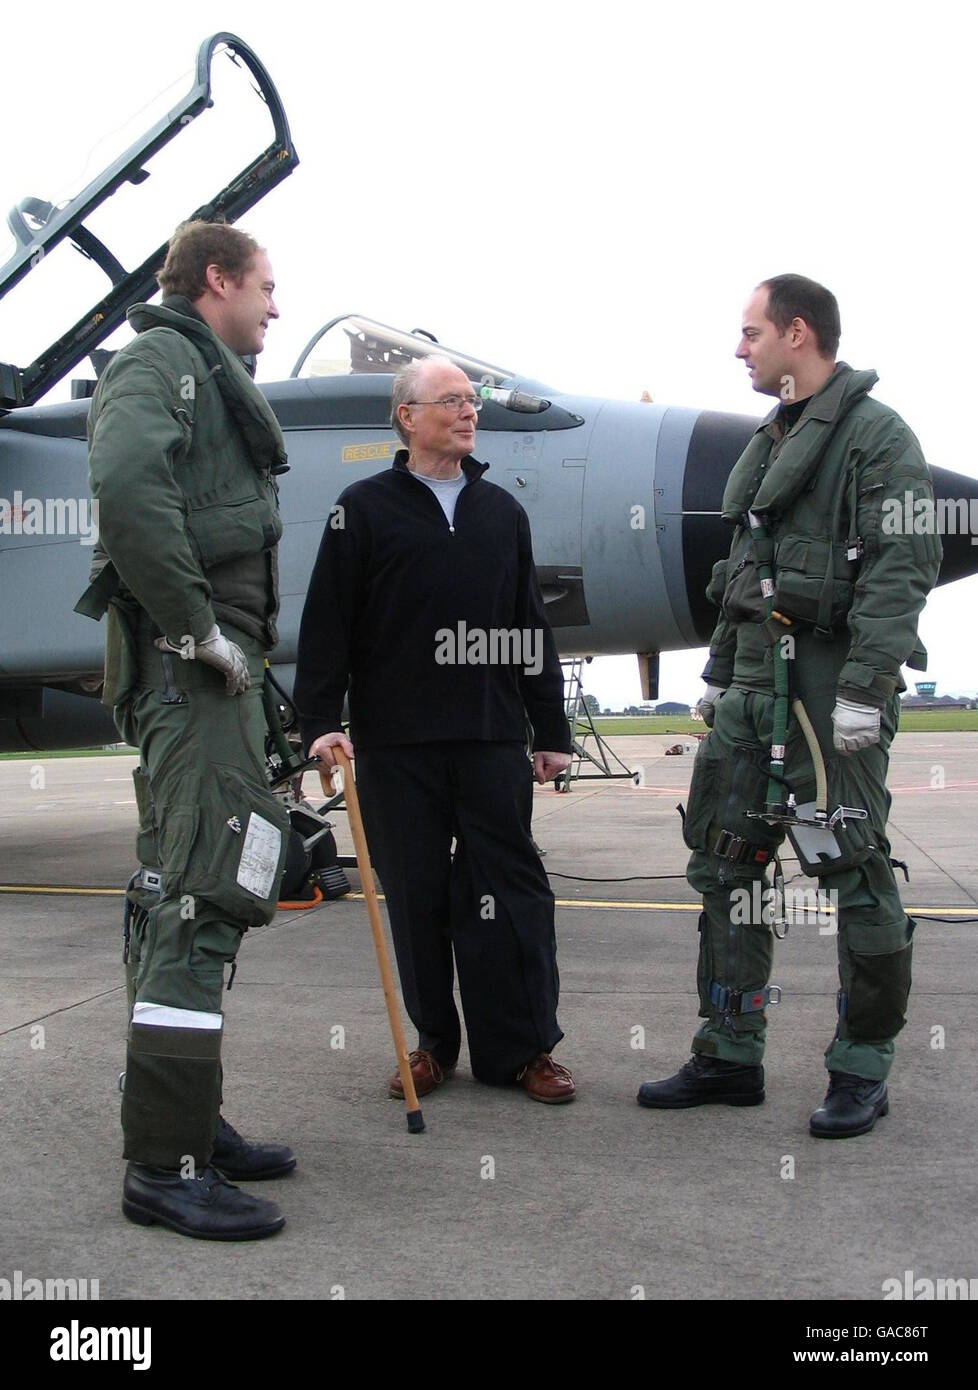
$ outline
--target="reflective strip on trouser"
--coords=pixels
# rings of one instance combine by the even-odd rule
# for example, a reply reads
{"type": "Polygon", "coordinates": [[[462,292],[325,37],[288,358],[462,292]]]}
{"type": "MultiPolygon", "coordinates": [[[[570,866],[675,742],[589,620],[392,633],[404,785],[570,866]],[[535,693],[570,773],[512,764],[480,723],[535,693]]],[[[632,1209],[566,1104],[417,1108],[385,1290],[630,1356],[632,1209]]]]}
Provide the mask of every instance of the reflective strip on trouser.
{"type": "MultiPolygon", "coordinates": [[[[763,809],[773,698],[764,694],[731,688],[718,703],[714,728],[700,746],[694,768],[684,833],[692,852],[688,868],[689,883],[704,895],[699,970],[702,1025],[693,1041],[693,1050],[753,1065],[764,1055],[764,1013],[738,1018],[725,1017],[702,992],[704,975],[733,990],[758,989],[767,983],[771,954],[770,930],[758,918],[755,883],[763,884],[763,867],[726,860],[709,851],[721,831],[775,847],[783,838],[782,830],[745,817],[745,812],[763,809]]],[[[830,753],[826,759],[830,810],[840,804],[868,810],[866,822],[850,821],[841,841],[844,854],[817,875],[823,887],[837,894],[839,974],[848,999],[837,1037],[826,1054],[829,1067],[876,1079],[885,1077],[894,1056],[893,1038],[902,1025],[909,988],[909,929],[889,860],[885,828],[890,799],[885,786],[889,746],[895,729],[896,709],[892,703],[883,713],[881,745],[848,756],[830,753]]],[[[829,660],[815,679],[809,660],[805,704],[824,752],[832,749],[830,715],[835,702],[835,666],[829,660]]],[[[791,719],[786,750],[786,778],[799,804],[814,797],[814,781],[810,759],[795,720],[791,719]]]]}
{"type": "Polygon", "coordinates": [[[169,1027],[213,1031],[220,1030],[223,1026],[223,1016],[218,1013],[213,1014],[200,1011],[178,1009],[171,1006],[142,1001],[133,1007],[132,1023],[146,1027],[169,1027]]]}
{"type": "Polygon", "coordinates": [[[202,1017],[198,1012],[167,1009],[168,1024],[133,1022],[130,1028],[122,1109],[125,1159],[142,1164],[170,1169],[188,1169],[192,1159],[194,1175],[207,1166],[212,1152],[220,1105],[222,1028],[220,1015],[203,1016],[209,1020],[206,1027],[194,1026],[202,1017]]]}

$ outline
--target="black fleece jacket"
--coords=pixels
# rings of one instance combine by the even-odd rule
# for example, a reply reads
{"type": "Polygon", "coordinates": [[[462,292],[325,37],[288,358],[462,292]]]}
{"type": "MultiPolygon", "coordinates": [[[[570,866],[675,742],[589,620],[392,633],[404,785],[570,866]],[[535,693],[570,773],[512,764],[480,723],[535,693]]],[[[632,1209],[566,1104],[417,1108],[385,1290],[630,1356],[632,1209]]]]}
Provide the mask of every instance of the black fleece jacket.
{"type": "Polygon", "coordinates": [[[303,612],[294,695],[306,748],[321,734],[340,730],[344,694],[349,690],[352,742],[360,748],[451,740],[524,741],[529,718],[535,750],[570,752],[572,745],[563,703],[562,671],[534,571],[528,517],[506,490],[481,478],[487,466],[468,456],[461,463],[468,481],[459,495],[452,527],[431,489],[407,469],[407,451],[400,450],[391,469],[350,485],[341,495],[326,526],[303,612]],[[472,634],[506,631],[519,633],[518,661],[504,664],[470,661],[472,634]]]}

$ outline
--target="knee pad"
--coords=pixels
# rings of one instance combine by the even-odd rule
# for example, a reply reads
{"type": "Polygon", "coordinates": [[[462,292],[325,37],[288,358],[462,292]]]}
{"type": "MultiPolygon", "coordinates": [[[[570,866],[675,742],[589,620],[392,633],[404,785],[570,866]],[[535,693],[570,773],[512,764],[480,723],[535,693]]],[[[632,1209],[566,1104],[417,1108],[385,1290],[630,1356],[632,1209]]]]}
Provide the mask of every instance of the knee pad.
{"type": "MultiPolygon", "coordinates": [[[[840,995],[840,1022],[839,1035],[843,1040],[888,1041],[897,1035],[906,1022],[906,1011],[912,980],[912,941],[908,940],[899,949],[882,952],[857,950],[851,940],[846,943],[844,964],[839,964],[844,986],[840,995]]],[[[907,935],[912,935],[913,923],[908,919],[907,935]]]]}
{"type": "Polygon", "coordinates": [[[911,985],[912,942],[900,950],[882,956],[849,951],[849,989],[844,998],[844,1036],[849,1039],[859,1038],[869,1041],[888,1041],[897,1035],[906,1022],[905,1013],[911,985]]]}
{"type": "Polygon", "coordinates": [[[220,1058],[222,1030],[131,1025],[121,1114],[125,1139],[124,1156],[134,1162],[178,1170],[188,1158],[193,1158],[196,1168],[202,1170],[210,1160],[220,1104],[221,1088],[220,1058]]]}

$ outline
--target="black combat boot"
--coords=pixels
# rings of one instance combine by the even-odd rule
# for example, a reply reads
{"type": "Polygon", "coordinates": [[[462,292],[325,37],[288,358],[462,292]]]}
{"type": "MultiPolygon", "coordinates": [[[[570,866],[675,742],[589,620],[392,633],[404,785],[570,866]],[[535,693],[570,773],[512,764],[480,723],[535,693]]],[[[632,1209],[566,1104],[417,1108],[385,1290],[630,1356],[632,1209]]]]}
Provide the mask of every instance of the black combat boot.
{"type": "Polygon", "coordinates": [[[667,1079],[643,1083],[637,1095],[638,1103],[649,1108],[687,1108],[710,1103],[717,1103],[735,1106],[750,1106],[762,1103],[765,1097],[763,1068],[760,1064],[751,1066],[694,1053],[686,1064],[676,1073],[667,1079]]]}
{"type": "Polygon", "coordinates": [[[275,1234],[285,1225],[285,1219],[275,1204],[265,1199],[254,1197],[229,1183],[216,1168],[208,1166],[195,1177],[182,1177],[179,1170],[163,1169],[130,1162],[126,1170],[122,1210],[129,1220],[144,1226],[161,1224],[182,1234],[202,1239],[240,1241],[260,1239],[275,1234]]]}
{"type": "Polygon", "coordinates": [[[889,1107],[886,1083],[831,1069],[826,1097],[810,1118],[810,1133],[816,1137],[832,1139],[854,1137],[871,1131],[878,1117],[887,1115],[889,1107]]]}
{"type": "Polygon", "coordinates": [[[291,1149],[285,1145],[266,1143],[253,1143],[244,1139],[223,1117],[219,1115],[213,1150],[210,1161],[225,1177],[238,1181],[252,1181],[270,1179],[285,1175],[296,1167],[296,1159],[291,1149]]]}

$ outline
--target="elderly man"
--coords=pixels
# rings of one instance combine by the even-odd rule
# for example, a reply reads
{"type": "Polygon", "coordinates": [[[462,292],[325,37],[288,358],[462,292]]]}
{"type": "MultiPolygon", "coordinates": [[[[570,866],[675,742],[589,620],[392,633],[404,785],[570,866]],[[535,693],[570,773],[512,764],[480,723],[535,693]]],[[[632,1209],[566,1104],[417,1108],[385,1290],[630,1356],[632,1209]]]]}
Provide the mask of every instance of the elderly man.
{"type": "Polygon", "coordinates": [[[192,222],[177,228],[160,275],[162,305],[138,305],[128,313],[137,336],[114,357],[98,384],[89,419],[90,481],[99,506],[101,565],[78,609],[96,618],[109,608],[105,693],[123,738],[141,748],[136,783],[143,871],[131,894],[139,904],[129,949],[131,1017],[122,1118],[128,1160],[122,1209],[134,1223],[166,1225],[188,1236],[242,1241],[272,1235],[285,1223],[276,1205],[241,1191],[226,1180],[275,1178],[296,1166],[288,1147],[248,1144],[220,1117],[224,966],[235,961],[243,932],[274,915],[287,842],[287,818],[265,783],[261,692],[265,651],[276,642],[276,544],[281,534],[275,475],[287,468],[281,430],[240,359],[261,351],[269,321],[277,317],[269,258],[250,236],[229,226],[192,222]]]}
{"type": "Polygon", "coordinates": [[[698,751],[684,824],[691,886],[703,894],[698,973],[701,1025],[693,1040],[691,1060],[674,1077],[642,1085],[637,1100],[650,1108],[680,1108],[708,1103],[748,1106],[764,1100],[765,1006],[773,1000],[771,906],[761,890],[765,872],[787,830],[804,869],[836,896],[839,987],[837,1031],[825,1054],[829,1091],[809,1122],[813,1136],[832,1139],[866,1134],[889,1108],[886,1080],[909,996],[912,924],[901,906],[886,836],[888,751],[899,717],[902,665],[925,666],[916,622],[940,567],[937,536],[895,532],[886,523],[888,501],[933,498],[929,472],[915,436],[895,412],[869,398],[877,376],[836,361],[840,330],[838,307],[829,290],[804,277],[786,274],[760,284],[746,306],[737,356],[748,368],[753,388],[782,402],[758,429],[729,476],[722,513],[735,529],[729,559],[718,563],[710,593],[721,609],[704,676],[709,686],[700,707],[712,729],[698,751]],[[842,807],[866,813],[864,819],[846,814],[831,828],[815,815],[818,764],[825,764],[828,815],[842,807]],[[807,740],[798,701],[813,727],[807,740]]]}
{"type": "MultiPolygon", "coordinates": [[[[386,897],[406,1006],[420,1036],[410,1064],[419,1095],[439,1085],[455,1066],[462,1038],[453,996],[453,946],[473,1073],[480,1080],[498,1085],[518,1081],[532,1098],[552,1104],[574,1099],[573,1078],[549,1055],[560,1038],[553,896],[530,834],[532,775],[526,752],[527,725],[533,730],[533,772],[542,784],[569,766],[570,734],[564,711],[560,666],[535,576],[527,516],[510,494],[482,478],[487,466],[471,457],[480,402],[467,376],[446,358],[430,357],[402,368],[392,386],[392,425],[404,443],[390,470],[354,484],[342,493],[323,537],[303,616],[295,691],[305,744],[331,766],[334,745],[355,756],[367,834],[386,897]],[[349,688],[352,744],[341,731],[341,712],[349,688]]],[[[390,1095],[402,1094],[396,1074],[389,1083],[390,1095]]]]}

